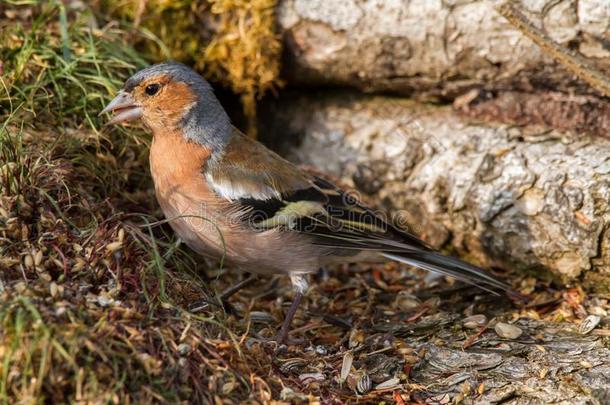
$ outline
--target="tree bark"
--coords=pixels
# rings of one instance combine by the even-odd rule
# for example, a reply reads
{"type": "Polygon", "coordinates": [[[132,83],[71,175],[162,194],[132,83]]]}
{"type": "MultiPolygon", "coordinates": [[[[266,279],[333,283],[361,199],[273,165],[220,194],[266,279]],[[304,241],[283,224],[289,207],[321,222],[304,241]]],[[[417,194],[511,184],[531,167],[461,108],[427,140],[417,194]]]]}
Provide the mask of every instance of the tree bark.
{"type": "Polygon", "coordinates": [[[610,141],[585,135],[577,136],[541,128],[470,123],[447,107],[432,107],[401,99],[335,93],[304,96],[288,95],[267,108],[261,132],[293,161],[312,166],[338,177],[366,194],[364,199],[370,199],[405,220],[416,233],[438,248],[449,247],[473,261],[486,266],[513,267],[550,274],[563,283],[582,282],[585,288],[605,292],[610,291],[610,206],[610,141]]]}
{"type": "MultiPolygon", "coordinates": [[[[498,0],[394,1],[364,0],[282,0],[278,7],[278,23],[284,37],[286,60],[285,75],[291,83],[345,85],[368,91],[387,91],[429,99],[451,99],[474,87],[522,90],[549,89],[590,93],[590,88],[575,78],[502,17],[494,8],[502,2],[498,0]]],[[[519,0],[517,5],[535,25],[539,26],[554,40],[576,50],[602,68],[610,68],[610,48],[606,45],[610,33],[610,3],[605,0],[519,0]]]]}

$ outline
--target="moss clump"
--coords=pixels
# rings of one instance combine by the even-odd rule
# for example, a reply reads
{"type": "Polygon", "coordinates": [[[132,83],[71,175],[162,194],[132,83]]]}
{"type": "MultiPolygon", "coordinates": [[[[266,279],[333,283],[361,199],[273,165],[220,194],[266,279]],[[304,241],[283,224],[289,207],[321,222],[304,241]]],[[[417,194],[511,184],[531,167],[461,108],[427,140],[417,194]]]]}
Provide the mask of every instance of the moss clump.
{"type": "Polygon", "coordinates": [[[210,79],[225,85],[241,96],[244,112],[249,122],[248,133],[255,135],[256,99],[280,84],[279,77],[281,49],[281,42],[275,31],[274,9],[278,0],[209,0],[201,2],[191,0],[171,1],[164,0],[134,1],[106,0],[101,9],[123,18],[138,27],[143,34],[136,37],[135,46],[149,55],[152,60],[159,61],[171,58],[192,65],[210,79]]]}
{"type": "Polygon", "coordinates": [[[254,133],[254,118],[256,114],[256,98],[275,87],[279,82],[279,59],[281,52],[281,44],[274,29],[274,10],[277,0],[210,0],[212,4],[211,12],[220,17],[218,29],[205,51],[203,59],[197,62],[199,67],[205,68],[206,64],[210,66],[209,71],[212,76],[229,83],[234,91],[241,95],[245,113],[250,119],[249,133],[254,133]]]}
{"type": "Polygon", "coordinates": [[[592,291],[598,294],[609,296],[610,294],[610,276],[602,273],[598,273],[586,272],[583,282],[583,287],[588,290],[592,291]]]}

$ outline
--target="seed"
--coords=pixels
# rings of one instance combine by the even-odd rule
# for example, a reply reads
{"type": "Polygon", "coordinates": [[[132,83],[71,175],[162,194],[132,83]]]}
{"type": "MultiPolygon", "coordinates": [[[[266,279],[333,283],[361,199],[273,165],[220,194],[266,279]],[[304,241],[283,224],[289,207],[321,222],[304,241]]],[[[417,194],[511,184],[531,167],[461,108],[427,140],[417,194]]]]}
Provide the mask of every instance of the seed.
{"type": "Polygon", "coordinates": [[[34,262],[35,266],[40,266],[40,265],[42,262],[43,257],[43,253],[42,250],[35,250],[34,257],[34,262]]]}
{"type": "Polygon", "coordinates": [[[22,224],[21,229],[21,240],[23,241],[27,241],[29,238],[29,228],[24,224],[22,224]]]}
{"type": "Polygon", "coordinates": [[[400,382],[400,380],[398,377],[394,377],[390,379],[383,382],[379,384],[374,388],[377,390],[383,390],[397,386],[400,382]]]}
{"type": "Polygon", "coordinates": [[[59,291],[58,285],[54,282],[51,282],[49,286],[50,293],[53,298],[54,298],[58,295],[59,291]]]}
{"type": "Polygon", "coordinates": [[[117,242],[113,242],[108,244],[106,247],[106,249],[110,252],[114,252],[118,250],[122,247],[122,242],[118,241],[117,242]]]}
{"type": "Polygon", "coordinates": [[[344,355],[342,365],[340,376],[340,383],[344,382],[347,378],[351,369],[353,361],[353,353],[350,351],[344,355]]]}
{"type": "Polygon", "coordinates": [[[351,333],[350,331],[349,341],[348,345],[350,349],[354,348],[358,346],[364,342],[365,336],[363,332],[361,330],[357,329],[352,329],[351,333]]]}
{"type": "Polygon", "coordinates": [[[24,264],[27,269],[31,269],[34,265],[34,259],[32,255],[31,254],[27,254],[24,258],[24,264]]]}
{"type": "Polygon", "coordinates": [[[285,373],[295,373],[299,371],[306,365],[306,361],[304,359],[298,358],[292,358],[285,361],[284,361],[282,365],[280,366],[280,370],[285,373]]]}
{"type": "Polygon", "coordinates": [[[267,312],[263,311],[251,311],[250,313],[250,317],[252,322],[258,324],[270,324],[274,322],[275,322],[275,320],[271,314],[267,312]]]}
{"type": "Polygon", "coordinates": [[[521,336],[523,332],[521,329],[516,326],[502,322],[498,322],[494,328],[495,332],[501,337],[508,339],[515,339],[521,336]]]}
{"type": "Polygon", "coordinates": [[[464,327],[470,329],[476,329],[480,327],[485,325],[487,322],[487,318],[486,316],[481,314],[476,314],[478,315],[474,315],[464,318],[462,322],[464,327]]]}
{"type": "Polygon", "coordinates": [[[421,301],[415,296],[411,294],[401,291],[396,298],[396,304],[399,309],[403,311],[407,311],[417,307],[421,304],[421,301]]]}
{"type": "Polygon", "coordinates": [[[26,284],[24,282],[20,281],[21,282],[17,282],[14,286],[15,291],[16,291],[21,294],[25,292],[27,288],[26,284]]]}
{"type": "Polygon", "coordinates": [[[358,394],[365,394],[369,392],[371,390],[372,386],[371,380],[368,374],[364,373],[360,378],[357,383],[356,386],[356,390],[358,394]]]}
{"type": "Polygon", "coordinates": [[[230,381],[222,385],[222,391],[223,395],[228,395],[232,393],[237,385],[236,381],[230,381]]]}
{"type": "Polygon", "coordinates": [[[580,324],[578,328],[579,333],[584,335],[587,334],[593,330],[600,323],[601,319],[601,317],[597,315],[589,315],[588,317],[583,320],[580,324]]]}
{"type": "Polygon", "coordinates": [[[105,307],[107,307],[111,305],[112,304],[112,300],[107,297],[103,296],[99,295],[101,296],[97,296],[97,302],[100,306],[105,307]]]}
{"type": "Polygon", "coordinates": [[[73,267],[74,272],[75,271],[79,271],[83,269],[86,263],[82,258],[76,258],[76,262],[73,267]]]}

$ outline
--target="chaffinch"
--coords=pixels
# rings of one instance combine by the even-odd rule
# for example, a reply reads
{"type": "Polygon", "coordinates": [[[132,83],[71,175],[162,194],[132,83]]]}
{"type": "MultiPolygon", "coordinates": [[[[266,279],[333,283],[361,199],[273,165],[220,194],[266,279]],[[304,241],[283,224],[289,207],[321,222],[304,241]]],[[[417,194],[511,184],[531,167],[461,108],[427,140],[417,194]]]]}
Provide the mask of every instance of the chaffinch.
{"type": "Polygon", "coordinates": [[[118,94],[100,113],[113,112],[112,124],[139,119],[154,133],[150,154],[150,167],[159,204],[173,229],[188,246],[201,255],[224,259],[230,265],[254,274],[284,274],[289,276],[295,291],[295,297],[276,339],[280,344],[286,340],[292,318],[308,286],[307,275],[328,264],[355,262],[378,262],[392,260],[454,277],[487,290],[509,290],[507,285],[483,270],[458,259],[435,252],[425,243],[410,233],[388,222],[339,187],[290,163],[261,144],[243,135],[231,122],[207,81],[185,65],[173,62],[166,62],[143,69],[128,79],[118,94]]]}

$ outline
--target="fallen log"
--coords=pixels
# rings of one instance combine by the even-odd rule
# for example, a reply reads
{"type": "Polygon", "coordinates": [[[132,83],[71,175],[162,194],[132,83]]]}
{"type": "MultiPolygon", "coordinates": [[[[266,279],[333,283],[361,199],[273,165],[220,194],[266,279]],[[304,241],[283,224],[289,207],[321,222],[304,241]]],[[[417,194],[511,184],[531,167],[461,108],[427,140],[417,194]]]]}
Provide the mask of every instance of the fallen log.
{"type": "Polygon", "coordinates": [[[585,288],[603,292],[610,292],[610,140],[531,126],[527,127],[471,123],[447,107],[431,107],[403,99],[339,93],[323,94],[287,95],[268,107],[263,117],[261,134],[292,160],[324,170],[365,193],[365,199],[371,199],[410,225],[411,229],[437,248],[449,248],[481,265],[518,268],[539,274],[548,274],[565,284],[581,282],[585,288]]]}
{"type": "MultiPolygon", "coordinates": [[[[350,86],[367,91],[383,92],[387,91],[427,99],[452,99],[470,89],[480,87],[526,91],[541,89],[589,94],[592,90],[552,58],[498,13],[497,7],[502,1],[429,1],[281,0],[278,6],[278,24],[283,36],[286,56],[284,74],[291,83],[307,85],[317,84],[350,86]]],[[[515,0],[515,7],[554,41],[576,51],[602,70],[610,68],[610,50],[605,44],[610,33],[610,4],[604,0],[575,1],[535,0],[515,0]]]]}

